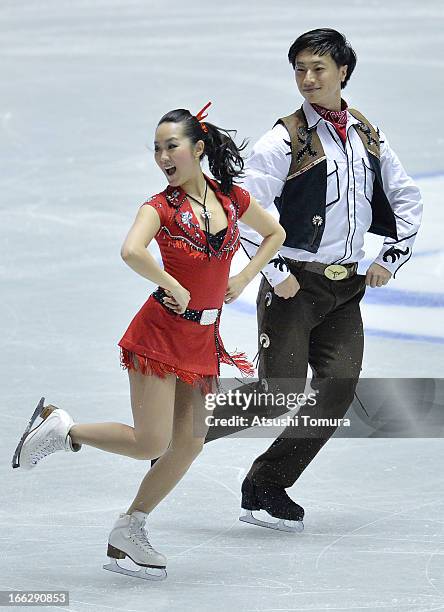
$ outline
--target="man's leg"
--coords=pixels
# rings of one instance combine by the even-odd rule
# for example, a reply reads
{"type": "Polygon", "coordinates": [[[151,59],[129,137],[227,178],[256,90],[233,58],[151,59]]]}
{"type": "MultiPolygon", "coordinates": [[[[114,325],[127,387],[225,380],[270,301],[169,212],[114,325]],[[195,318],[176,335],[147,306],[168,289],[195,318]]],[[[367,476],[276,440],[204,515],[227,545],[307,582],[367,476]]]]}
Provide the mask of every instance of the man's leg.
{"type": "MultiPolygon", "coordinates": [[[[259,383],[276,398],[278,393],[301,393],[305,390],[308,362],[310,331],[332,304],[331,295],[317,295],[313,289],[310,276],[297,273],[301,288],[294,298],[286,300],[275,295],[263,280],[257,302],[259,345],[260,356],[259,365],[259,383]]],[[[292,531],[300,531],[303,526],[301,522],[304,514],[304,510],[289,498],[280,499],[278,512],[273,514],[279,491],[274,483],[267,482],[265,487],[261,486],[262,482],[256,483],[255,476],[256,471],[260,472],[269,462],[268,456],[280,442],[278,438],[270,448],[253,463],[249,473],[242,483],[242,507],[246,512],[239,519],[263,526],[292,531]],[[251,512],[262,509],[279,519],[276,523],[258,520],[251,512]]]]}
{"type": "MultiPolygon", "coordinates": [[[[358,276],[334,283],[322,277],[315,279],[313,275],[313,284],[318,285],[318,293],[323,294],[327,290],[334,297],[333,307],[311,332],[309,346],[309,360],[315,375],[313,385],[319,388],[315,410],[308,405],[299,410],[300,423],[302,415],[320,418],[342,418],[350,406],[361,368],[363,349],[363,331],[359,303],[365,291],[364,277],[358,276]]],[[[255,460],[247,477],[256,485],[267,485],[272,484],[284,488],[292,486],[334,432],[337,427],[310,427],[300,428],[289,427],[273,443],[268,450],[255,460]]]]}

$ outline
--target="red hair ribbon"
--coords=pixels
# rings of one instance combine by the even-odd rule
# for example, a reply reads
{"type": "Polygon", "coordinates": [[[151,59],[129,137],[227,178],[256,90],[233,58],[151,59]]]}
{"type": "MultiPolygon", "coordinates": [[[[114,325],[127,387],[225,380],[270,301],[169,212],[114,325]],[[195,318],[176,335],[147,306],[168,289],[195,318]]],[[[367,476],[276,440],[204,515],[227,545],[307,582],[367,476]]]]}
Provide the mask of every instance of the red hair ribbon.
{"type": "Polygon", "coordinates": [[[209,115],[208,114],[208,113],[204,114],[207,109],[213,103],[210,101],[195,115],[197,120],[201,123],[202,130],[206,133],[208,132],[208,129],[206,125],[202,120],[209,115]]]}
{"type": "Polygon", "coordinates": [[[205,114],[203,113],[207,110],[206,109],[213,103],[210,101],[195,115],[198,121],[200,121],[209,115],[207,114],[209,113],[205,114]]]}

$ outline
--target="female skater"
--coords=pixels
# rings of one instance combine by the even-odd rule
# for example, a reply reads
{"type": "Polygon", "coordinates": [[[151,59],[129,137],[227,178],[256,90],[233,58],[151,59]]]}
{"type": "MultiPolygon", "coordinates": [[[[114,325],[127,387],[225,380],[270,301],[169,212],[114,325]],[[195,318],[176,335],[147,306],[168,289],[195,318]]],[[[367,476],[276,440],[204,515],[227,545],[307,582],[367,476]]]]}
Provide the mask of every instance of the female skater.
{"type": "Polygon", "coordinates": [[[204,408],[204,393],[215,389],[221,363],[235,364],[243,373],[252,374],[254,370],[243,354],[229,355],[223,345],[218,328],[223,301],[230,304],[275,254],[284,241],[285,230],[245,191],[232,182],[242,175],[243,161],[240,152],[245,145],[237,147],[228,132],[202,120],[209,104],[195,116],[183,109],[171,111],[160,119],[155,136],[155,160],[169,182],[167,188],[142,204],[121,249],[122,258],[136,272],[159,286],[135,316],[119,343],[122,366],[128,370],[134,427],[119,423],[76,424],[67,412],[52,405],[43,407],[43,398],[22,437],[13,459],[13,466],[31,470],[43,458],[57,450],[78,451],[84,444],[137,459],[159,458],[143,479],[135,498],[125,513],[120,514],[109,536],[107,569],[148,579],[166,578],[166,558],[151,546],[144,526],[149,514],[182,478],[202,448],[206,431],[202,425],[208,412],[204,408]],[[230,262],[239,245],[238,220],[245,222],[265,238],[258,252],[241,272],[229,279],[230,262]],[[159,245],[164,267],[160,267],[146,248],[154,237],[159,245]],[[127,556],[142,568],[138,571],[126,570],[116,563],[127,556]],[[215,181],[202,172],[201,161],[206,156],[215,181]],[[39,414],[43,419],[37,428],[30,429],[39,414]],[[193,426],[199,428],[199,437],[193,434],[193,426]]]}

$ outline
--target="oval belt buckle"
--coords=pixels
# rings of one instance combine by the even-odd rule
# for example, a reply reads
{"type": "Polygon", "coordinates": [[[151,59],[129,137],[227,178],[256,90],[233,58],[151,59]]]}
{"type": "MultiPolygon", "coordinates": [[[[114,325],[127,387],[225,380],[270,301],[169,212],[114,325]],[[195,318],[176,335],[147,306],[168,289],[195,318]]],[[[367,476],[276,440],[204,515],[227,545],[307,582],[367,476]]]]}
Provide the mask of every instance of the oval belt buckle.
{"type": "Polygon", "coordinates": [[[335,281],[345,279],[348,275],[348,271],[346,267],[342,265],[337,264],[333,264],[326,267],[324,271],[324,275],[329,279],[335,281]]]}

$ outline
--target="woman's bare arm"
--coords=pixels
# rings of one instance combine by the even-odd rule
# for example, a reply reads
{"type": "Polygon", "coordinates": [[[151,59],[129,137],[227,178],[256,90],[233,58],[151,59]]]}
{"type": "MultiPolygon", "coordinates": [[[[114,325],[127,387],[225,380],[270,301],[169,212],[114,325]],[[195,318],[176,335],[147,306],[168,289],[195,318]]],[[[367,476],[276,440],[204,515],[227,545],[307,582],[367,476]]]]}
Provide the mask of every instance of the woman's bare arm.
{"type": "Polygon", "coordinates": [[[179,284],[178,281],[160,267],[153,256],[147,249],[149,244],[160,229],[160,219],[158,214],[152,206],[142,206],[139,210],[135,220],[126,237],[121,249],[121,255],[126,264],[143,277],[171,292],[177,302],[180,306],[178,312],[183,312],[187,306],[190,299],[190,295],[188,291],[179,284]]]}
{"type": "Polygon", "coordinates": [[[245,287],[276,254],[283,243],[286,235],[285,231],[279,223],[268,212],[263,209],[253,197],[250,197],[250,203],[248,208],[241,218],[242,222],[257,231],[264,239],[261,244],[255,255],[240,273],[235,276],[230,278],[227,290],[225,296],[225,301],[230,302],[234,300],[238,297],[245,287]]]}

